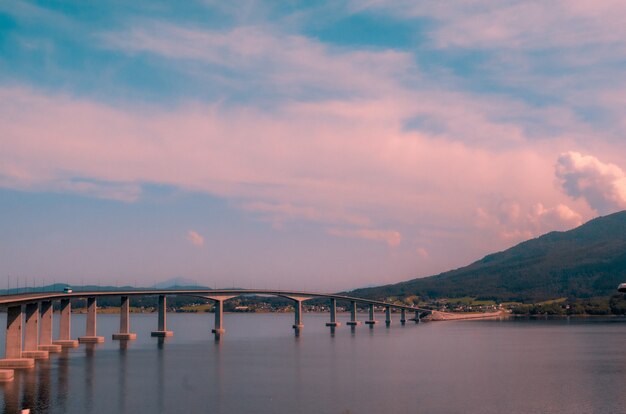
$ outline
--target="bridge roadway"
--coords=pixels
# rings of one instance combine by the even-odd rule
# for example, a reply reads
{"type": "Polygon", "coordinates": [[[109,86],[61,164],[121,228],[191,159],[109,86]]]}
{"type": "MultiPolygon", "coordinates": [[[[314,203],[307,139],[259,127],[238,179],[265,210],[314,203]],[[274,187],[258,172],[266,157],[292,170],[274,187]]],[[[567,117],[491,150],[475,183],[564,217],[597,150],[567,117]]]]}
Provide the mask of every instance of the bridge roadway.
{"type": "Polygon", "coordinates": [[[202,298],[214,301],[215,324],[212,331],[217,341],[225,332],[223,325],[223,301],[240,296],[274,296],[294,300],[295,319],[293,326],[297,337],[303,327],[302,318],[302,302],[313,299],[328,299],[330,303],[330,321],[326,324],[332,331],[341,324],[336,319],[336,301],[350,302],[350,321],[346,324],[353,327],[361,324],[357,319],[357,304],[366,304],[369,309],[369,319],[364,322],[372,327],[377,323],[374,316],[374,307],[385,307],[385,326],[391,325],[391,309],[401,310],[401,324],[406,323],[406,311],[414,312],[415,316],[411,320],[417,322],[431,310],[405,305],[335,294],[293,291],[248,289],[227,289],[223,290],[201,289],[146,289],[144,290],[110,290],[78,291],[70,293],[58,292],[34,292],[0,296],[0,308],[6,308],[7,312],[5,358],[0,359],[0,382],[12,380],[14,369],[33,367],[36,359],[47,359],[50,352],[60,352],[62,348],[76,347],[80,343],[99,343],[104,341],[104,337],[96,335],[97,297],[121,297],[120,318],[120,331],[112,335],[114,340],[134,340],[137,334],[130,332],[130,297],[143,296],[158,296],[158,328],[150,334],[155,337],[168,337],[173,335],[172,331],[167,330],[166,318],[167,304],[167,296],[189,296],[202,298]],[[75,340],[70,338],[71,316],[71,299],[87,298],[87,314],[85,335],[75,340]],[[52,324],[53,301],[60,301],[60,320],[58,338],[53,341],[52,324]]]}

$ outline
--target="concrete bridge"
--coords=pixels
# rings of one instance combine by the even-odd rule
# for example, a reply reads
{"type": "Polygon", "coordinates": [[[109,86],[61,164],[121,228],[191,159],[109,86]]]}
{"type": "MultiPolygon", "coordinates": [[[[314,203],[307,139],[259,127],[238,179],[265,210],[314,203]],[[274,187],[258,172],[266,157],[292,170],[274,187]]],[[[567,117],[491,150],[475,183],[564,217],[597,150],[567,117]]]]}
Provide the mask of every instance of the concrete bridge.
{"type": "Polygon", "coordinates": [[[336,317],[336,307],[337,301],[350,303],[350,320],[347,325],[353,327],[361,324],[357,317],[357,304],[366,305],[369,310],[369,319],[364,322],[372,328],[376,323],[374,307],[383,307],[385,311],[385,325],[390,326],[392,310],[399,310],[401,314],[400,324],[406,323],[406,311],[413,312],[414,316],[411,321],[417,322],[431,310],[404,305],[334,294],[275,290],[247,290],[176,289],[152,290],[124,290],[64,292],[35,292],[0,296],[0,307],[7,309],[7,319],[5,341],[5,357],[0,360],[0,382],[13,379],[13,369],[32,368],[36,359],[47,359],[50,352],[60,352],[62,348],[76,347],[81,343],[99,343],[104,341],[104,337],[97,335],[97,297],[120,297],[120,331],[112,335],[113,340],[134,340],[137,334],[130,332],[130,298],[140,296],[158,296],[158,323],[155,331],[150,334],[154,337],[168,337],[173,335],[173,331],[168,330],[166,320],[167,296],[191,296],[214,301],[214,327],[212,331],[217,341],[225,332],[223,321],[223,302],[239,296],[249,295],[274,296],[288,299],[294,302],[295,318],[293,328],[297,337],[303,328],[302,317],[302,302],[313,299],[329,299],[330,318],[326,326],[330,326],[332,333],[340,325],[336,317]],[[85,335],[73,340],[70,336],[71,318],[71,299],[87,299],[87,313],[85,335]],[[57,339],[53,339],[52,324],[53,301],[60,302],[60,323],[57,339]]]}

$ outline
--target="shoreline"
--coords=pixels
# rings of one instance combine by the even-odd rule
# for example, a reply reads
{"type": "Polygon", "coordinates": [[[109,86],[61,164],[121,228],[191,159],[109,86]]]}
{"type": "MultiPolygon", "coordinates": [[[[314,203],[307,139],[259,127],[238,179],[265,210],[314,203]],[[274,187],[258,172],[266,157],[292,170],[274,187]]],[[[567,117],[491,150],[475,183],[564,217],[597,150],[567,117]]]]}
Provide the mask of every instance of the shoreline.
{"type": "Polygon", "coordinates": [[[463,320],[469,320],[490,319],[507,317],[507,318],[511,315],[507,312],[503,310],[495,312],[471,313],[456,313],[436,311],[432,311],[431,315],[427,317],[431,322],[440,321],[463,320]]]}

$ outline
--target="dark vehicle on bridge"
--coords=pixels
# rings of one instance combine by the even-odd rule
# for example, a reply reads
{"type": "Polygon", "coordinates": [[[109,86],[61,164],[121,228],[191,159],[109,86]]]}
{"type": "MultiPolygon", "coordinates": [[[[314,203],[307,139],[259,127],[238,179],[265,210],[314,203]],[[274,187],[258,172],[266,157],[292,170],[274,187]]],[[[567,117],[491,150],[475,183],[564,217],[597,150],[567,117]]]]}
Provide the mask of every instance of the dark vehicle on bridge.
{"type": "Polygon", "coordinates": [[[626,293],[626,283],[623,283],[618,286],[618,290],[619,292],[623,292],[626,293]]]}
{"type": "Polygon", "coordinates": [[[72,293],[73,291],[74,290],[70,287],[68,286],[64,288],[63,291],[65,293],[72,293]]]}

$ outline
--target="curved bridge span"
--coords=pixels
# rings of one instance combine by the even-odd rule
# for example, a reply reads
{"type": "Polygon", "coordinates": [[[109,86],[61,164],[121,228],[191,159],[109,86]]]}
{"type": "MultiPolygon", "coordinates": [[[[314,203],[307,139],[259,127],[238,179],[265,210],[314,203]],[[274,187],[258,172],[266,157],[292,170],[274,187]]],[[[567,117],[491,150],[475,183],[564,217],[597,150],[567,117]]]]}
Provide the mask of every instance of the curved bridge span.
{"type": "MultiPolygon", "coordinates": [[[[332,331],[341,324],[336,319],[336,307],[337,301],[350,304],[350,320],[346,325],[354,327],[361,324],[357,319],[357,305],[366,305],[369,309],[369,319],[364,322],[372,327],[377,323],[375,316],[375,307],[384,308],[386,326],[390,326],[392,309],[401,312],[401,324],[406,322],[406,311],[415,312],[412,321],[419,322],[421,317],[430,313],[428,309],[336,294],[309,292],[259,289],[147,289],[143,290],[107,290],[81,291],[69,293],[59,292],[33,292],[22,294],[0,296],[0,307],[7,309],[5,358],[0,359],[0,368],[29,368],[34,366],[34,359],[47,359],[50,352],[58,352],[64,347],[76,347],[80,343],[98,343],[104,341],[104,337],[97,335],[96,325],[97,313],[97,297],[120,297],[120,331],[112,335],[114,340],[133,340],[137,336],[130,331],[130,315],[129,310],[131,297],[158,296],[158,326],[151,336],[158,337],[170,337],[174,333],[166,328],[167,296],[191,296],[214,301],[215,326],[212,331],[218,341],[225,332],[223,324],[223,305],[224,301],[241,296],[274,296],[288,299],[294,302],[295,318],[293,327],[297,337],[303,328],[302,317],[302,302],[313,299],[329,299],[330,319],[326,324],[332,331]],[[71,315],[71,299],[87,299],[87,313],[85,335],[75,340],[70,337],[71,315]],[[52,322],[53,302],[60,302],[60,321],[57,339],[53,339],[52,322]]],[[[0,382],[4,375],[0,374],[0,382]]]]}

